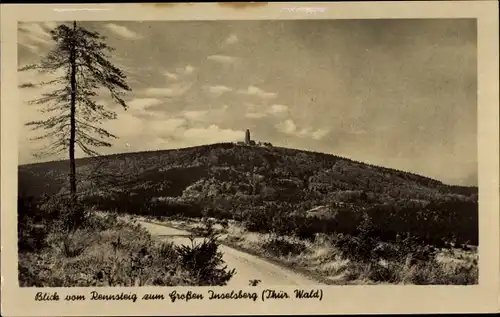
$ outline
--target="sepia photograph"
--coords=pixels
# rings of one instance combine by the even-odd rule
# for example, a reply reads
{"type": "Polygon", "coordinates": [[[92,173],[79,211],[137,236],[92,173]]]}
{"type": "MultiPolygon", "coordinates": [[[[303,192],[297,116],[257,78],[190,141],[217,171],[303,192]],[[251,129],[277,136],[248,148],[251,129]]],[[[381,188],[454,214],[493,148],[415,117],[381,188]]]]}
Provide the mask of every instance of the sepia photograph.
{"type": "Polygon", "coordinates": [[[69,287],[80,286],[261,285],[358,284],[478,284],[477,93],[476,21],[472,19],[380,19],[376,20],[184,21],[84,21],[19,23],[18,40],[19,83],[22,97],[20,122],[18,191],[19,281],[21,286],[69,287]]]}
{"type": "Polygon", "coordinates": [[[243,313],[237,306],[266,301],[261,312],[287,314],[304,310],[309,302],[337,305],[345,312],[364,309],[351,298],[371,298],[369,313],[391,302],[420,285],[433,294],[438,308],[445,309],[444,286],[478,296],[479,286],[490,293],[483,299],[491,305],[499,286],[484,285],[497,260],[498,232],[490,231],[498,216],[498,87],[492,91],[493,75],[482,75],[480,70],[496,66],[483,58],[487,39],[480,31],[493,26],[475,16],[486,9],[447,16],[437,9],[427,17],[405,11],[368,18],[345,11],[332,12],[334,4],[282,4],[242,7],[207,4],[205,15],[195,17],[195,5],[170,4],[136,8],[152,14],[134,14],[134,5],[124,5],[120,16],[116,6],[104,5],[90,18],[91,13],[47,11],[46,17],[37,16],[34,7],[9,20],[9,32],[2,23],[2,64],[13,70],[2,73],[2,231],[10,230],[2,236],[2,289],[13,286],[37,307],[71,307],[95,306],[93,313],[110,301],[130,312],[129,303],[146,300],[160,311],[160,302],[183,303],[174,314],[196,314],[192,304],[208,299],[208,312],[220,314],[243,313]],[[6,119],[7,107],[16,110],[6,119]],[[168,12],[172,18],[162,18],[161,12],[168,12]]]}

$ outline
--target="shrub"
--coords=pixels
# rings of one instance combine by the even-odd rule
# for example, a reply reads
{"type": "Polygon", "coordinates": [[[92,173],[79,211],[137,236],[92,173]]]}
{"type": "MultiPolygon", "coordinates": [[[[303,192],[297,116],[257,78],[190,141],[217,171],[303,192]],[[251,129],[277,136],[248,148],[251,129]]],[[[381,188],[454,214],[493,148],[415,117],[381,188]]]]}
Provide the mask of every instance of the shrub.
{"type": "Polygon", "coordinates": [[[62,256],[70,258],[71,257],[75,257],[79,255],[90,245],[94,242],[95,236],[95,232],[90,231],[86,229],[78,229],[78,230],[67,232],[63,231],[55,232],[50,233],[47,237],[47,242],[49,244],[60,252],[62,256]]]}
{"type": "Polygon", "coordinates": [[[85,218],[84,227],[92,228],[96,231],[103,231],[108,229],[122,227],[124,224],[124,222],[119,220],[117,212],[109,212],[102,216],[94,216],[85,218]]]}
{"type": "Polygon", "coordinates": [[[284,257],[294,255],[298,255],[302,253],[306,250],[306,244],[300,241],[289,241],[284,239],[280,237],[272,237],[265,242],[262,246],[264,250],[274,256],[280,257],[284,257]]]}
{"type": "Polygon", "coordinates": [[[323,227],[318,224],[320,224],[319,219],[316,215],[310,216],[312,215],[306,215],[302,213],[295,213],[289,217],[290,221],[294,224],[295,229],[293,232],[295,236],[307,239],[313,238],[315,234],[320,233],[326,233],[323,227]]]}
{"type": "Polygon", "coordinates": [[[203,216],[206,217],[214,218],[219,219],[231,219],[235,216],[230,212],[216,207],[210,207],[203,210],[203,216]]]}
{"type": "Polygon", "coordinates": [[[158,253],[161,258],[177,261],[179,254],[176,252],[174,243],[172,242],[162,242],[158,248],[158,253]]]}
{"type": "Polygon", "coordinates": [[[371,261],[374,259],[374,255],[373,251],[377,246],[379,242],[372,237],[373,228],[371,218],[365,215],[364,215],[363,219],[356,229],[357,233],[356,235],[337,234],[334,241],[337,247],[343,256],[352,260],[364,262],[371,261]]]}
{"type": "Polygon", "coordinates": [[[219,251],[220,243],[218,240],[219,231],[214,227],[216,222],[211,218],[203,218],[201,227],[198,229],[204,238],[201,243],[196,243],[194,235],[190,237],[191,245],[185,245],[177,246],[171,245],[174,249],[168,252],[171,255],[176,253],[176,258],[180,266],[188,271],[188,275],[200,286],[207,285],[226,285],[235,273],[235,269],[229,270],[222,259],[223,254],[219,251]]]}
{"type": "Polygon", "coordinates": [[[215,226],[216,222],[214,219],[210,218],[203,218],[201,222],[200,226],[194,228],[193,231],[194,233],[203,237],[216,237],[220,234],[220,230],[216,229],[215,226]]]}
{"type": "Polygon", "coordinates": [[[368,237],[352,236],[350,235],[338,234],[333,237],[333,242],[340,252],[340,254],[344,257],[354,261],[364,262],[368,262],[373,260],[372,250],[374,250],[378,242],[372,238],[368,237]]]}
{"type": "Polygon", "coordinates": [[[44,216],[46,222],[60,228],[60,229],[69,231],[74,230],[82,226],[88,213],[82,201],[78,198],[75,200],[68,195],[61,195],[47,196],[41,199],[39,207],[44,216]]]}
{"type": "Polygon", "coordinates": [[[219,224],[222,226],[223,230],[227,230],[229,227],[229,221],[227,219],[223,219],[219,221],[219,224]]]}
{"type": "Polygon", "coordinates": [[[46,239],[48,232],[47,228],[42,224],[35,224],[28,220],[24,221],[20,221],[18,228],[18,248],[19,252],[33,252],[47,247],[46,239]]]}
{"type": "Polygon", "coordinates": [[[192,245],[187,245],[175,246],[175,249],[179,256],[180,265],[189,272],[189,276],[195,281],[198,286],[217,285],[224,286],[230,280],[235,273],[235,269],[229,270],[222,260],[222,253],[218,251],[219,244],[215,237],[206,238],[200,243],[196,243],[193,236],[190,240],[192,245]]]}
{"type": "Polygon", "coordinates": [[[245,229],[251,232],[258,232],[265,233],[271,231],[271,220],[272,216],[271,216],[269,211],[264,208],[257,208],[251,209],[246,211],[244,215],[244,225],[245,229]]]}
{"type": "Polygon", "coordinates": [[[365,214],[363,220],[357,228],[357,235],[349,235],[337,234],[335,237],[335,243],[340,252],[347,258],[357,261],[366,262],[375,262],[381,259],[404,262],[410,258],[410,264],[414,264],[418,262],[425,262],[434,259],[437,251],[434,247],[426,244],[423,240],[408,233],[398,236],[396,240],[389,243],[382,242],[375,233],[373,222],[369,216],[365,214]]]}

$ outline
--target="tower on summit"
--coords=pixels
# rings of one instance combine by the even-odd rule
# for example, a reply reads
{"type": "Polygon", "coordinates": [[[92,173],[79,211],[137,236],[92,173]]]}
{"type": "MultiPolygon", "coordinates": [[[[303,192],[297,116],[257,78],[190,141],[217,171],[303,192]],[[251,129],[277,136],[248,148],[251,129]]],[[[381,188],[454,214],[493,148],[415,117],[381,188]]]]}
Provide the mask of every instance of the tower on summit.
{"type": "Polygon", "coordinates": [[[250,145],[251,141],[250,134],[250,132],[248,128],[245,133],[245,143],[246,145],[250,145]]]}

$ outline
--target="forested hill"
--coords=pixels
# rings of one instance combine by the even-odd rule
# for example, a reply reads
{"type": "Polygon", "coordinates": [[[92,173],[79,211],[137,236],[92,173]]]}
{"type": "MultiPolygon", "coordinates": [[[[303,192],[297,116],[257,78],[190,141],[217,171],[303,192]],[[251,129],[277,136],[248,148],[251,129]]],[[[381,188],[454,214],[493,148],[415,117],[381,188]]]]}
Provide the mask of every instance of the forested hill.
{"type": "MultiPolygon", "coordinates": [[[[95,159],[87,158],[77,160],[77,170],[84,188],[89,188],[90,183],[95,190],[104,186],[150,187],[158,196],[179,196],[187,189],[209,187],[218,191],[228,190],[245,194],[265,194],[287,192],[292,197],[298,198],[306,193],[317,198],[343,191],[347,195],[366,195],[369,200],[415,199],[419,200],[477,198],[477,187],[450,186],[433,179],[401,171],[371,165],[328,154],[279,147],[245,146],[228,143],[221,143],[180,149],[116,154],[95,159]]],[[[69,165],[67,161],[54,161],[43,163],[19,166],[19,184],[20,194],[37,195],[41,193],[52,194],[64,188],[69,165]]]]}
{"type": "MultiPolygon", "coordinates": [[[[478,244],[478,203],[477,188],[446,185],[436,180],[396,170],[374,166],[331,155],[277,147],[248,146],[224,143],[172,150],[117,154],[93,159],[77,160],[78,188],[86,202],[102,210],[113,210],[121,213],[146,214],[155,216],[212,217],[245,221],[251,230],[275,230],[279,227],[285,232],[300,229],[303,235],[311,236],[319,232],[336,232],[355,234],[366,217],[373,222],[372,226],[381,240],[394,239],[400,232],[408,232],[432,244],[438,244],[449,241],[478,244]]],[[[68,190],[68,161],[59,161],[19,166],[19,201],[30,197],[51,196],[68,190]]]]}

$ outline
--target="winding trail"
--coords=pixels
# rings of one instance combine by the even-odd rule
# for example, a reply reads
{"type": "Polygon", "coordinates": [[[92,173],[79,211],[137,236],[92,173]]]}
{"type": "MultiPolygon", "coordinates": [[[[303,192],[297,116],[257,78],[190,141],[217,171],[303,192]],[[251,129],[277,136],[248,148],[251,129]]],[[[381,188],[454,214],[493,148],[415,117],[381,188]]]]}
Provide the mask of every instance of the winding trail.
{"type": "MultiPolygon", "coordinates": [[[[229,282],[227,286],[249,286],[249,280],[260,280],[259,286],[288,286],[295,285],[299,286],[314,285],[318,285],[319,282],[282,267],[250,254],[236,250],[222,244],[219,249],[223,254],[223,259],[227,264],[229,269],[235,269],[236,273],[229,282]]],[[[142,221],[137,221],[143,226],[155,237],[171,241],[178,245],[190,243],[189,239],[190,233],[186,231],[175,229],[170,227],[142,221]]],[[[196,238],[201,240],[203,238],[196,238]]]]}

